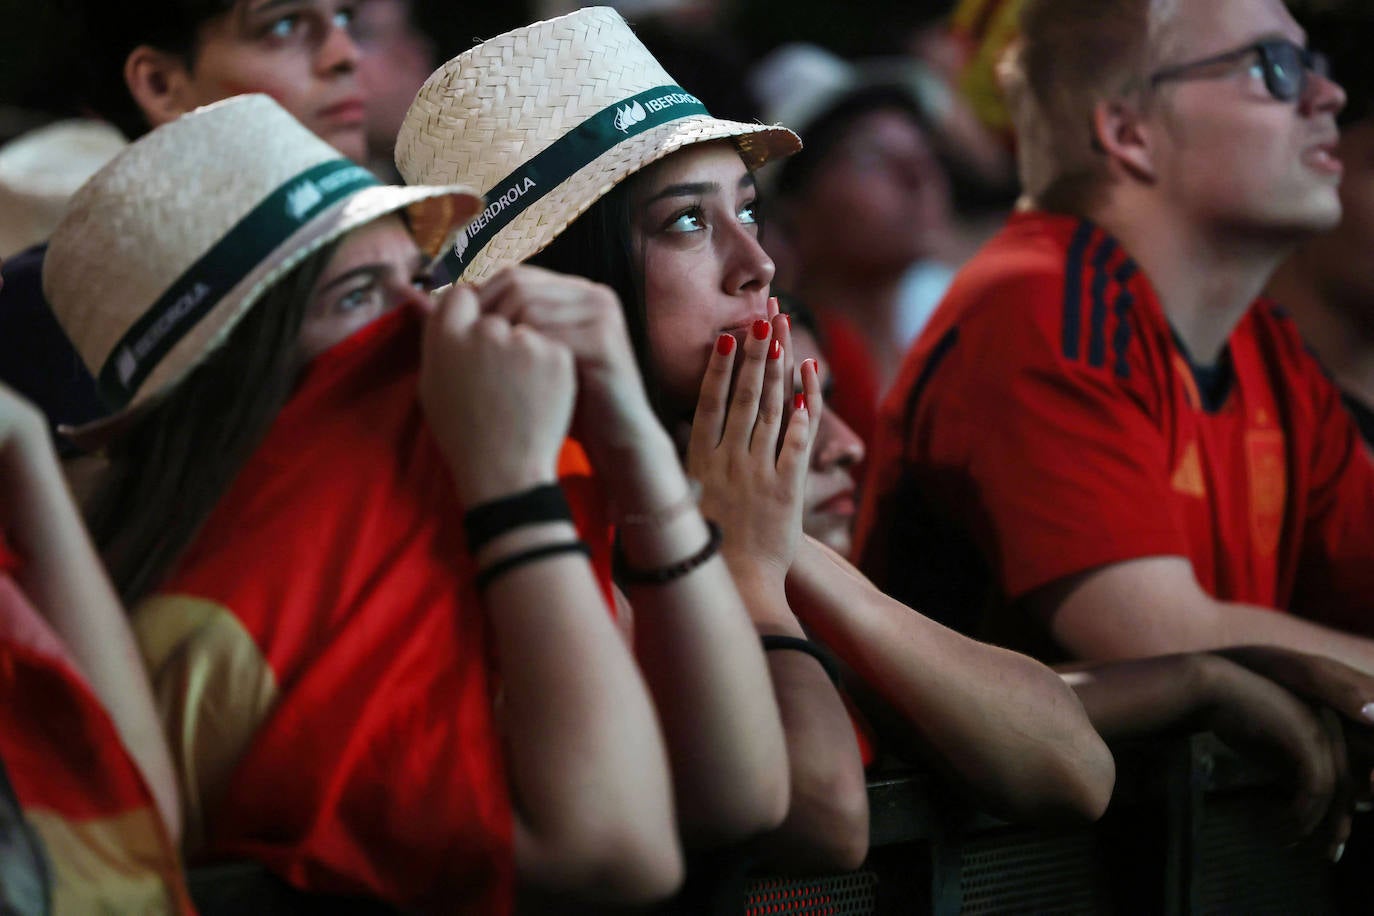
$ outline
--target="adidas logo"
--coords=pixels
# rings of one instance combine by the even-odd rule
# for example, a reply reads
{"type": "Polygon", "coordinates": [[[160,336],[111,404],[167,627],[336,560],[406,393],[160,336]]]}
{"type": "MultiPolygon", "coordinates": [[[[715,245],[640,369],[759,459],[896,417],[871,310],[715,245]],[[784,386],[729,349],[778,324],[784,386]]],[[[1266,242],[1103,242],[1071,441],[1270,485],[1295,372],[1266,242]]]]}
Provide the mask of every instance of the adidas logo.
{"type": "Polygon", "coordinates": [[[647,117],[646,113],[640,102],[636,101],[631,104],[617,110],[614,120],[614,127],[623,133],[628,131],[632,126],[641,122],[647,117]]]}
{"type": "Polygon", "coordinates": [[[323,193],[311,180],[305,180],[288,192],[286,205],[289,216],[296,221],[300,221],[304,215],[319,204],[323,199],[323,193]]]}
{"type": "Polygon", "coordinates": [[[454,242],[453,249],[453,253],[456,259],[462,261],[469,246],[470,241],[468,231],[466,228],[459,233],[454,242]]]}

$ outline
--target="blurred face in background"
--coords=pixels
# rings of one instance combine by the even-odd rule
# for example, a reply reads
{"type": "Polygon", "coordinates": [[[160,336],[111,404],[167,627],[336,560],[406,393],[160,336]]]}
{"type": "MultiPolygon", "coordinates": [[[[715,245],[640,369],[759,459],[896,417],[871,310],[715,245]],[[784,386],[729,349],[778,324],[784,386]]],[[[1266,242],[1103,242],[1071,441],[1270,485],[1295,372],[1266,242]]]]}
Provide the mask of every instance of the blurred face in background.
{"type": "Polygon", "coordinates": [[[817,166],[806,185],[783,205],[799,263],[820,259],[827,264],[853,270],[899,270],[933,254],[939,239],[949,230],[951,206],[949,180],[913,114],[897,107],[879,108],[856,117],[817,166]]]}
{"type": "MultiPolygon", "coordinates": [[[[808,474],[802,523],[803,531],[847,557],[852,546],[852,528],[857,505],[856,483],[851,470],[864,459],[865,451],[862,441],[847,423],[827,407],[822,414],[808,474]]],[[[812,333],[799,323],[793,321],[791,335],[797,368],[794,383],[796,392],[801,392],[800,363],[807,358],[816,359],[821,367],[823,388],[828,394],[829,376],[823,364],[819,345],[812,333]]]]}
{"type": "Polygon", "coordinates": [[[396,139],[407,111],[418,90],[434,69],[434,48],[432,43],[412,22],[410,0],[361,0],[350,31],[361,53],[357,68],[358,79],[366,97],[366,131],[370,158],[389,161],[393,158],[396,139]]]}
{"type": "Polygon", "coordinates": [[[359,50],[349,33],[356,5],[350,0],[240,0],[229,12],[203,25],[192,66],[184,74],[185,83],[178,102],[182,111],[235,95],[258,92],[269,95],[304,125],[349,158],[362,162],[365,152],[365,98],[357,77],[359,50]]]}

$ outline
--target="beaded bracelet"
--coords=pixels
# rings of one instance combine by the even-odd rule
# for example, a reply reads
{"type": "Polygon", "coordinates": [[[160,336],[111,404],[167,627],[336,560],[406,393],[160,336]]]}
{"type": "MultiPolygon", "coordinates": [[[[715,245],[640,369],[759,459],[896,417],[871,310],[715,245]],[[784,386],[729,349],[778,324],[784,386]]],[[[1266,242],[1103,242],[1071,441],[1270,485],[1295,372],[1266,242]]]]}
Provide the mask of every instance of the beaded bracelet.
{"type": "Polygon", "coordinates": [[[709,535],[707,543],[697,552],[679,562],[651,569],[636,569],[629,566],[618,543],[616,547],[615,557],[616,577],[627,585],[664,585],[682,577],[709,561],[718,551],[722,542],[723,535],[719,526],[710,520],[706,520],[709,535]]]}
{"type": "Polygon", "coordinates": [[[530,524],[564,521],[572,521],[571,511],[560,484],[553,483],[536,486],[524,491],[483,503],[468,509],[462,519],[469,552],[474,555],[489,542],[514,529],[530,524]]]}
{"type": "Polygon", "coordinates": [[[548,557],[568,553],[580,553],[590,558],[590,551],[586,543],[580,540],[541,545],[503,558],[480,570],[475,577],[475,585],[478,591],[484,591],[492,581],[519,566],[548,557]]]}
{"type": "Polygon", "coordinates": [[[827,649],[816,643],[807,639],[783,635],[762,635],[761,640],[764,651],[781,650],[792,650],[801,652],[815,658],[825,671],[827,676],[836,687],[840,686],[840,674],[838,665],[827,649]]]}

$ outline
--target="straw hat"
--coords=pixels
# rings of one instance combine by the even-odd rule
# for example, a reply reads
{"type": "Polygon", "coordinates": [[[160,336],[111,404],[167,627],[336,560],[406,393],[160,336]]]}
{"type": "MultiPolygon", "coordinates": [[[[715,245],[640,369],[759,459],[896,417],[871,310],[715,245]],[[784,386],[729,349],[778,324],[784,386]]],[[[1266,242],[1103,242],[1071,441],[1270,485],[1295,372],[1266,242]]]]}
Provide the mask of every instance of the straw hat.
{"type": "Polygon", "coordinates": [[[55,314],[96,381],[116,420],[169,389],[222,342],[245,313],[269,288],[320,247],[384,215],[406,208],[417,243],[432,258],[443,251],[449,238],[481,209],[481,196],[467,187],[382,187],[368,171],[345,159],[263,94],[233,97],[187,114],[132,143],[77,192],[51,240],[44,263],[43,288],[55,314]]]}
{"type": "Polygon", "coordinates": [[[31,131],[0,147],[0,257],[10,256],[48,238],[60,220],[69,199],[76,189],[128,143],[114,127],[100,121],[74,119],[54,123],[31,131]]]}
{"type": "Polygon", "coordinates": [[[489,204],[461,236],[446,260],[454,275],[469,280],[483,279],[505,264],[520,262],[541,250],[612,187],[648,164],[690,144],[725,138],[734,141],[749,169],[799,150],[800,140],[784,128],[714,119],[697,99],[675,84],[614,9],[595,6],[503,34],[454,58],[429,77],[412,104],[398,138],[396,160],[400,173],[412,184],[468,180],[486,194],[489,204]]]}

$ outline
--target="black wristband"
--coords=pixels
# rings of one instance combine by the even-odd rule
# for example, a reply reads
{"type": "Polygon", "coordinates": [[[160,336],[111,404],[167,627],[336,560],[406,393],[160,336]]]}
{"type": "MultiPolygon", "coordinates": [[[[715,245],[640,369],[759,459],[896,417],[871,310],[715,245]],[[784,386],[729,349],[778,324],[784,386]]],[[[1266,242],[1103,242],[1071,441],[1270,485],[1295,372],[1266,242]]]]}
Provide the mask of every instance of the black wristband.
{"type": "Polygon", "coordinates": [[[816,659],[823,668],[828,678],[838,687],[840,683],[840,674],[838,665],[827,649],[816,643],[807,639],[783,635],[762,635],[761,640],[764,651],[779,650],[792,650],[802,652],[816,659]]]}
{"type": "Polygon", "coordinates": [[[677,563],[650,569],[636,569],[629,566],[618,543],[615,555],[615,577],[628,585],[664,585],[684,576],[709,561],[718,551],[722,542],[722,531],[713,521],[705,520],[709,535],[706,545],[692,555],[677,563]]]}
{"type": "Polygon", "coordinates": [[[585,542],[578,540],[541,545],[506,557],[479,571],[475,578],[475,585],[478,591],[484,591],[493,580],[519,566],[545,558],[561,554],[577,552],[590,558],[590,550],[585,542]]]}
{"type": "Polygon", "coordinates": [[[474,555],[489,542],[510,531],[528,524],[563,521],[572,521],[571,511],[560,485],[553,483],[539,486],[469,508],[464,515],[463,524],[469,552],[474,555]]]}

